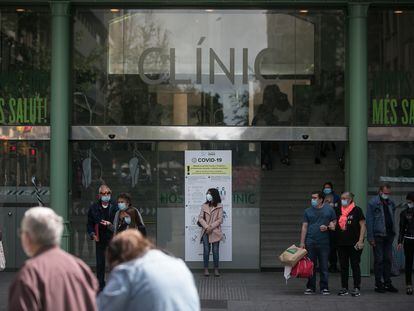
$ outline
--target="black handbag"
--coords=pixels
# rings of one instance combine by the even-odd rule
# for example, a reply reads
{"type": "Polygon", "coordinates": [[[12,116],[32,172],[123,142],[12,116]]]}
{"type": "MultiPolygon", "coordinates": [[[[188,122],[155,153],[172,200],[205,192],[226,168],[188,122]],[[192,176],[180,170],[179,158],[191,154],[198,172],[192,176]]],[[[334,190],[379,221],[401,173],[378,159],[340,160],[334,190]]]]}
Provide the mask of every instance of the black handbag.
{"type": "MultiPolygon", "coordinates": [[[[198,221],[197,220],[197,225],[202,228],[202,226],[200,222],[198,221]]],[[[203,218],[205,221],[205,212],[203,212],[203,218]]]]}

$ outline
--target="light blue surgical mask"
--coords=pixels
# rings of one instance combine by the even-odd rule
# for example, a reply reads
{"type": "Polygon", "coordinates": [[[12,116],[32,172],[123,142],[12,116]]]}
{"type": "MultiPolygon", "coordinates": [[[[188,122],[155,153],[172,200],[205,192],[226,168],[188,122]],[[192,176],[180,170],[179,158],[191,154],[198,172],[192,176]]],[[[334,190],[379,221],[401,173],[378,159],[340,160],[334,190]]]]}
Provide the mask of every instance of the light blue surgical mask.
{"type": "Polygon", "coordinates": [[[388,200],[389,199],[389,195],[383,193],[382,192],[381,197],[383,200],[388,200]]]}
{"type": "Polygon", "coordinates": [[[313,207],[317,207],[318,205],[318,200],[316,199],[312,199],[311,202],[311,206],[313,207]]]}
{"type": "Polygon", "coordinates": [[[130,216],[126,216],[124,219],[124,220],[127,225],[131,224],[131,217],[130,216]]]}
{"type": "Polygon", "coordinates": [[[324,192],[325,195],[331,194],[332,193],[332,189],[330,188],[324,188],[323,192],[324,192]]]}
{"type": "Polygon", "coordinates": [[[344,206],[348,206],[348,200],[344,199],[341,200],[341,205],[344,206]]]}
{"type": "Polygon", "coordinates": [[[110,195],[104,195],[102,196],[101,197],[101,201],[106,203],[110,201],[111,197],[110,195]]]}
{"type": "Polygon", "coordinates": [[[412,202],[407,202],[408,207],[410,208],[414,208],[414,203],[412,202]]]}
{"type": "Polygon", "coordinates": [[[127,206],[125,202],[122,202],[118,203],[118,206],[119,210],[124,210],[128,207],[127,206]]]}
{"type": "Polygon", "coordinates": [[[214,199],[213,198],[211,194],[207,194],[206,196],[206,200],[209,202],[210,202],[214,199]]]}

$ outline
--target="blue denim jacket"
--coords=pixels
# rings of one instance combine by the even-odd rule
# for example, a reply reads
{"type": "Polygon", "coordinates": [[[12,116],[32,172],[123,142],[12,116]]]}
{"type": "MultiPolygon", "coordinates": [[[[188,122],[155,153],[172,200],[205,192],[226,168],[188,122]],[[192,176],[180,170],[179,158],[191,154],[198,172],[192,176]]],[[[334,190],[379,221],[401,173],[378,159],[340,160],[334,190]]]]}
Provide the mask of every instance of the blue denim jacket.
{"type": "MultiPolygon", "coordinates": [[[[378,194],[370,200],[368,204],[366,215],[366,219],[367,233],[368,241],[372,241],[376,237],[383,237],[387,235],[386,230],[385,220],[384,213],[384,206],[378,194]]],[[[389,210],[393,225],[393,235],[395,235],[395,230],[394,226],[395,222],[395,214],[396,206],[394,202],[389,198],[389,210]]]]}

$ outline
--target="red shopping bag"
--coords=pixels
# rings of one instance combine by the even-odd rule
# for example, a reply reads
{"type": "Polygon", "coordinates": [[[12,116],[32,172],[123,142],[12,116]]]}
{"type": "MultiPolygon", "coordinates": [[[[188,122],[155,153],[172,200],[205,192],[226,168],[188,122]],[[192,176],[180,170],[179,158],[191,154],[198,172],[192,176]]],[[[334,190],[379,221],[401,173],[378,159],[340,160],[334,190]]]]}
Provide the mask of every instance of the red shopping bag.
{"type": "Polygon", "coordinates": [[[312,261],[307,257],[303,257],[292,269],[290,273],[291,277],[303,278],[308,278],[312,276],[313,276],[314,265],[312,261]]]}

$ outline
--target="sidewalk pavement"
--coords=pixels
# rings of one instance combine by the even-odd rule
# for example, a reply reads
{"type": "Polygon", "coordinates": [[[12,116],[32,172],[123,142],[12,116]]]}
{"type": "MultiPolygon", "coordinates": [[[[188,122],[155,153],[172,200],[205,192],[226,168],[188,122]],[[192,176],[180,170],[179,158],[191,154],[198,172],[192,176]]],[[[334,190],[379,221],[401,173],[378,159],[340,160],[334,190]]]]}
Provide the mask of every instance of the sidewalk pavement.
{"type": "MultiPolygon", "coordinates": [[[[303,295],[305,280],[301,279],[292,279],[286,284],[282,272],[265,272],[259,273],[241,272],[236,273],[224,271],[221,277],[217,278],[213,276],[207,278],[197,271],[194,275],[198,288],[203,311],[222,311],[226,310],[249,311],[310,311],[314,310],[321,311],[406,311],[414,310],[414,296],[406,296],[403,275],[393,278],[393,284],[401,291],[396,294],[390,293],[380,294],[373,292],[374,277],[362,278],[362,293],[360,297],[340,297],[336,295],[340,287],[339,273],[330,274],[330,282],[331,296],[323,296],[319,294],[308,296],[303,295]]],[[[0,311],[6,310],[8,287],[15,273],[9,272],[0,272],[0,311]]],[[[353,278],[350,278],[350,286],[353,278]]]]}

